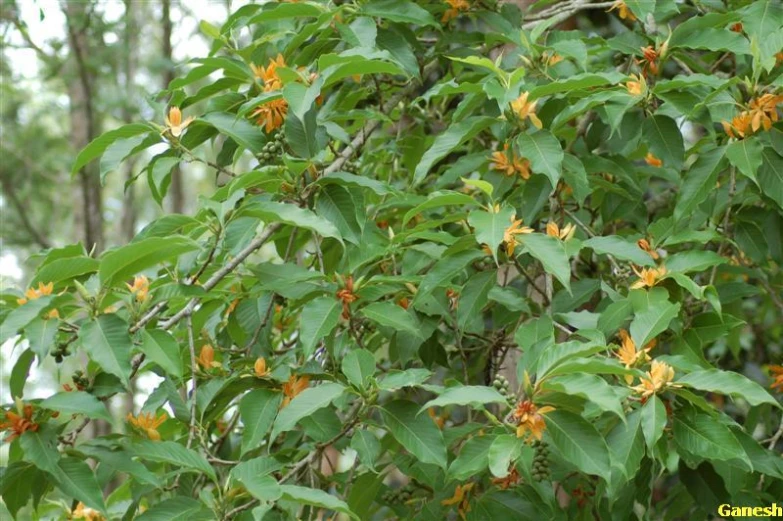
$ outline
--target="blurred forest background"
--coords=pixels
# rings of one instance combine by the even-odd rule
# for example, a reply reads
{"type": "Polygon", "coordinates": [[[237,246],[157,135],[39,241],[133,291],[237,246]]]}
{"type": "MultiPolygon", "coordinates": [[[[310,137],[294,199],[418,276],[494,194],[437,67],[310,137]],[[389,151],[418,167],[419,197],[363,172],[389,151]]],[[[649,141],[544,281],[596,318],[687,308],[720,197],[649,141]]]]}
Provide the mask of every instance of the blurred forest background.
{"type": "MultiPolygon", "coordinates": [[[[193,56],[206,56],[209,50],[208,39],[198,31],[202,19],[219,26],[231,11],[249,2],[240,0],[84,0],[69,2],[54,0],[0,0],[0,75],[0,285],[24,290],[37,261],[34,252],[80,241],[94,247],[96,252],[126,241],[163,211],[149,195],[145,181],[126,185],[126,181],[140,175],[145,159],[123,162],[120,172],[110,172],[102,186],[97,161],[71,177],[71,169],[77,152],[101,133],[127,122],[148,119],[162,124],[168,96],[165,88],[193,56]]],[[[185,213],[192,210],[201,190],[215,184],[199,163],[190,163],[174,173],[164,205],[167,211],[185,213]]],[[[69,364],[57,365],[52,358],[41,366],[32,368],[27,390],[31,398],[48,396],[60,387],[60,374],[71,374],[69,364]]],[[[0,402],[9,403],[8,379],[12,368],[12,340],[0,347],[0,402]]],[[[141,381],[136,399],[141,403],[154,383],[141,381]]],[[[161,152],[153,147],[145,153],[152,155],[161,152]]],[[[207,76],[200,82],[207,85],[213,81],[207,76]]]]}

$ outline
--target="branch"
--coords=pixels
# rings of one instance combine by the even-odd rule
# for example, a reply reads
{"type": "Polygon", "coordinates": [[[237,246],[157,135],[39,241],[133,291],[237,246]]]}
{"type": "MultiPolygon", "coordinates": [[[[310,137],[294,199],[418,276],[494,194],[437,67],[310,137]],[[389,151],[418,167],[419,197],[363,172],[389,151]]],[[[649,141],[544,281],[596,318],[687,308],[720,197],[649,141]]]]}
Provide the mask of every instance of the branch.
{"type": "Polygon", "coordinates": [[[614,2],[591,3],[591,0],[573,0],[569,2],[559,3],[548,9],[525,17],[526,23],[523,24],[523,29],[531,29],[542,23],[546,23],[549,25],[554,25],[563,21],[580,11],[594,9],[605,9],[613,6],[614,2]]]}
{"type": "Polygon", "coordinates": [[[34,226],[30,220],[25,207],[19,199],[16,193],[13,183],[4,176],[0,176],[3,188],[8,199],[16,210],[22,225],[28,232],[34,241],[44,249],[49,249],[51,245],[47,238],[34,226]]]}

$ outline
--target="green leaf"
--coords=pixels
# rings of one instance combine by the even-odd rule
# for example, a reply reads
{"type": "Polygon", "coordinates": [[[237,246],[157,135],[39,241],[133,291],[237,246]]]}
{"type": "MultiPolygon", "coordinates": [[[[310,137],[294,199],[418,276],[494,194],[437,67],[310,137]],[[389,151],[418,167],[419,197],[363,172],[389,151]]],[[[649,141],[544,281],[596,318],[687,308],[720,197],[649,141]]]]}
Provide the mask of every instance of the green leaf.
{"type": "Polygon", "coordinates": [[[552,378],[547,378],[543,383],[542,388],[565,393],[569,395],[582,397],[598,406],[601,410],[610,412],[624,420],[625,416],[622,405],[619,398],[615,393],[613,388],[604,379],[592,374],[571,374],[552,378]]]}
{"type": "Polygon", "coordinates": [[[282,491],[278,482],[275,478],[269,475],[258,475],[240,472],[236,474],[237,479],[241,482],[252,496],[262,501],[275,501],[282,496],[282,491]]]}
{"type": "Polygon", "coordinates": [[[137,521],[206,521],[214,519],[214,515],[202,502],[192,498],[183,496],[176,496],[152,505],[151,507],[134,519],[137,521]]]}
{"type": "Polygon", "coordinates": [[[471,277],[465,285],[459,297],[459,305],[457,308],[457,322],[460,329],[465,330],[471,322],[482,317],[482,311],[488,302],[490,291],[497,286],[497,273],[494,269],[477,273],[471,277]]]}
{"type": "Polygon", "coordinates": [[[674,220],[679,220],[686,216],[690,216],[693,211],[701,204],[714,189],[718,174],[722,168],[725,151],[725,147],[721,147],[700,155],[696,162],[691,166],[687,173],[680,189],[679,198],[674,210],[674,220]]]}
{"type": "Polygon", "coordinates": [[[780,408],[778,401],[769,394],[763,387],[739,373],[724,371],[717,369],[708,369],[689,373],[676,381],[678,383],[699,390],[727,395],[737,398],[741,398],[754,406],[767,403],[780,408]]]}
{"type": "Polygon", "coordinates": [[[424,405],[421,409],[423,411],[431,407],[453,405],[463,405],[482,406],[488,403],[507,403],[506,398],[493,388],[485,386],[457,386],[445,389],[438,398],[431,400],[424,405]]]}
{"type": "Polygon", "coordinates": [[[14,364],[9,381],[9,387],[11,398],[19,398],[23,397],[25,384],[28,378],[30,368],[35,358],[35,354],[32,349],[27,349],[20,355],[14,364]]]}
{"type": "Polygon", "coordinates": [[[428,173],[435,164],[460,145],[473,138],[496,121],[492,118],[481,116],[473,116],[452,124],[445,132],[437,136],[433,144],[424,154],[415,169],[414,173],[413,184],[417,185],[422,182],[428,173]]]}
{"type": "Polygon", "coordinates": [[[101,256],[99,273],[101,281],[104,285],[116,286],[129,279],[137,273],[175,258],[185,253],[200,249],[199,244],[183,236],[170,236],[168,237],[152,237],[128,244],[124,246],[107,251],[101,256]]]}
{"type": "Polygon", "coordinates": [[[625,4],[637,18],[645,24],[648,16],[648,15],[653,14],[656,6],[656,0],[626,0],[625,4]]]}
{"type": "Polygon", "coordinates": [[[18,332],[39,316],[52,302],[54,296],[43,296],[28,302],[14,309],[4,317],[0,329],[0,346],[8,340],[16,336],[18,332]]]}
{"type": "Polygon", "coordinates": [[[375,372],[375,358],[372,353],[365,349],[357,349],[350,352],[344,357],[341,365],[343,373],[351,384],[360,389],[364,389],[367,385],[375,372]]]}
{"type": "Polygon", "coordinates": [[[158,365],[167,373],[178,378],[182,378],[183,373],[181,352],[180,347],[176,340],[167,332],[160,330],[144,330],[141,332],[142,342],[139,346],[140,351],[149,359],[158,365]]]}
{"type": "Polygon", "coordinates": [[[644,438],[641,429],[641,414],[636,411],[629,415],[627,420],[616,425],[609,434],[606,439],[609,449],[613,467],[619,467],[627,480],[632,478],[636,475],[645,452],[644,438]]]}
{"type": "Polygon", "coordinates": [[[703,271],[717,265],[728,262],[725,258],[712,251],[696,250],[690,250],[674,254],[666,258],[665,264],[667,271],[685,273],[703,271]]]}
{"type": "Polygon", "coordinates": [[[242,455],[261,446],[261,444],[274,421],[277,415],[282,398],[281,393],[268,389],[255,389],[242,397],[239,406],[239,411],[244,427],[242,435],[241,451],[242,455]]]}
{"type": "Polygon", "coordinates": [[[265,23],[271,21],[292,18],[313,18],[319,16],[325,12],[319,5],[312,3],[306,3],[285,3],[273,4],[259,14],[254,16],[245,23],[251,25],[265,23]]]}
{"type": "Polygon", "coordinates": [[[415,3],[407,0],[374,0],[361,6],[360,14],[364,15],[386,19],[394,22],[414,24],[428,26],[440,27],[440,25],[430,13],[415,3]]]}
{"type": "Polygon", "coordinates": [[[561,240],[550,236],[538,233],[531,233],[521,236],[518,240],[533,257],[540,261],[546,272],[551,274],[560,281],[569,292],[570,288],[571,269],[568,256],[561,240]]]}
{"type": "Polygon", "coordinates": [[[432,374],[429,370],[421,368],[413,368],[402,371],[389,371],[379,382],[379,388],[383,390],[391,391],[410,386],[418,386],[427,380],[432,374]]]}
{"type": "Polygon", "coordinates": [[[91,273],[97,272],[99,265],[99,261],[89,257],[77,256],[67,258],[57,259],[42,266],[37,272],[34,278],[30,283],[30,287],[37,287],[39,282],[46,284],[50,282],[56,286],[61,282],[65,281],[91,273]]]}
{"type": "Polygon", "coordinates": [[[762,156],[763,146],[758,138],[751,136],[728,145],[726,149],[726,156],[731,164],[737,168],[739,172],[758,185],[757,173],[762,164],[762,156]]]}
{"type": "Polygon", "coordinates": [[[636,243],[615,235],[609,236],[599,236],[593,237],[583,242],[581,246],[593,249],[597,254],[606,254],[611,255],[617,259],[631,262],[638,265],[647,266],[654,266],[655,264],[651,256],[647,253],[640,249],[636,243]]]}
{"type": "Polygon", "coordinates": [[[758,172],[759,185],[763,188],[763,193],[777,203],[779,208],[783,209],[783,158],[770,148],[765,148],[762,155],[763,157],[762,164],[758,172]]]}
{"type": "Polygon", "coordinates": [[[224,112],[209,112],[196,121],[203,121],[216,128],[219,132],[228,136],[233,139],[236,143],[255,154],[261,153],[266,142],[266,137],[260,126],[254,125],[245,119],[239,117],[235,114],[224,112]]]}
{"type": "Polygon", "coordinates": [[[39,365],[43,362],[50,353],[51,348],[54,344],[60,320],[54,319],[40,319],[32,321],[25,329],[25,335],[33,352],[38,356],[39,361],[39,365]]]}
{"type": "Polygon", "coordinates": [[[676,122],[671,117],[660,115],[656,115],[645,120],[642,128],[642,132],[651,153],[663,162],[663,167],[668,168],[672,168],[678,172],[682,167],[684,158],[684,145],[682,135],[676,122]]]}
{"type": "Polygon", "coordinates": [[[654,395],[641,407],[641,427],[647,446],[649,453],[652,453],[653,448],[663,434],[667,421],[666,409],[661,399],[654,395]]]}
{"type": "Polygon", "coordinates": [[[523,444],[523,440],[513,435],[504,434],[496,437],[493,441],[488,452],[488,458],[489,468],[492,475],[498,478],[505,478],[509,473],[509,467],[511,463],[519,457],[523,444]]]}
{"type": "Polygon", "coordinates": [[[76,458],[68,457],[60,460],[58,466],[52,474],[56,482],[59,489],[66,495],[82,502],[88,507],[98,510],[108,516],[100,487],[93,471],[85,462],[76,458]]]}
{"type": "Polygon", "coordinates": [[[492,436],[475,436],[467,441],[462,447],[458,455],[449,467],[448,472],[449,477],[461,481],[466,479],[481,472],[487,467],[489,450],[494,440],[492,436]]]}
{"type": "Polygon", "coordinates": [[[391,302],[377,302],[364,307],[361,311],[362,315],[382,326],[390,327],[398,331],[405,331],[417,336],[420,334],[421,327],[415,316],[409,311],[391,302]]]}
{"type": "Polygon", "coordinates": [[[505,206],[497,212],[489,212],[482,210],[475,210],[469,213],[468,224],[475,229],[476,241],[480,244],[487,244],[497,262],[497,252],[499,245],[503,242],[505,231],[511,224],[515,215],[516,211],[513,207],[505,206]]]}
{"type": "Polygon", "coordinates": [[[138,135],[126,138],[119,139],[112,143],[104,152],[100,162],[100,174],[101,184],[105,184],[105,179],[108,174],[118,169],[122,162],[128,157],[156,143],[160,142],[160,137],[153,134],[147,135],[138,135]]]}
{"type": "Polygon", "coordinates": [[[376,436],[369,431],[364,429],[359,429],[354,432],[350,445],[357,453],[361,462],[372,470],[376,461],[381,452],[381,446],[376,436]]]}
{"type": "Polygon", "coordinates": [[[24,453],[25,459],[33,463],[41,470],[54,474],[58,472],[58,464],[61,458],[61,455],[57,448],[57,439],[56,432],[50,428],[48,429],[42,429],[38,432],[32,431],[26,431],[20,437],[20,445],[24,453]]]}
{"type": "Polygon", "coordinates": [[[666,330],[670,322],[678,316],[681,305],[679,303],[673,304],[668,301],[657,303],[640,312],[636,313],[629,328],[631,336],[637,346],[644,346],[659,334],[666,330]]]}
{"type": "Polygon", "coordinates": [[[710,460],[741,460],[749,463],[748,457],[737,439],[727,427],[714,418],[706,414],[698,413],[687,414],[676,414],[673,418],[673,427],[674,439],[677,445],[692,455],[710,460]]]}
{"type": "MultiPolygon", "coordinates": [[[[324,127],[318,125],[317,120],[317,112],[314,107],[299,115],[292,111],[286,118],[285,125],[285,136],[288,144],[297,156],[304,158],[312,158],[320,152],[326,144],[327,138],[324,127]]],[[[290,104],[290,98],[287,98],[290,104]]]]}
{"type": "Polygon", "coordinates": [[[573,413],[560,410],[555,410],[544,415],[547,427],[546,431],[549,435],[555,448],[559,451],[565,461],[571,464],[584,473],[596,475],[608,480],[610,475],[610,464],[609,451],[604,439],[598,432],[593,425],[580,416],[573,413]]]}
{"type": "Polygon", "coordinates": [[[437,288],[449,282],[469,264],[478,259],[484,256],[484,252],[473,250],[466,250],[449,256],[445,257],[437,262],[427,273],[420,285],[417,293],[414,299],[414,304],[419,302],[429,295],[437,288]]]}
{"type": "Polygon", "coordinates": [[[328,382],[306,389],[296,396],[286,407],[281,410],[276,419],[272,430],[271,439],[275,439],[280,433],[289,431],[294,428],[299,420],[310,415],[320,409],[327,406],[334,400],[341,396],[346,389],[338,383],[328,382]]]}
{"type": "Polygon", "coordinates": [[[413,402],[402,400],[396,400],[386,404],[380,408],[381,415],[386,426],[397,441],[420,461],[424,463],[431,463],[445,469],[447,464],[446,448],[444,444],[442,433],[432,420],[427,414],[419,414],[419,406],[413,402]]]}
{"type": "Polygon", "coordinates": [[[324,337],[330,334],[338,324],[340,318],[341,308],[340,301],[334,297],[328,296],[319,297],[309,302],[303,307],[300,320],[300,338],[304,355],[309,356],[313,353],[318,342],[324,337]]]}
{"type": "Polygon", "coordinates": [[[115,314],[104,314],[99,316],[94,320],[84,324],[78,334],[80,342],[90,358],[94,361],[105,371],[118,377],[127,388],[129,384],[131,351],[133,347],[131,339],[128,333],[128,324],[115,314]]]}
{"type": "Polygon", "coordinates": [[[564,154],[561,146],[559,140],[552,135],[549,131],[541,130],[531,134],[521,133],[517,139],[518,147],[522,156],[530,161],[531,165],[531,170],[535,173],[541,173],[548,177],[553,188],[556,187],[562,172],[562,165],[564,154]]]}
{"type": "Polygon", "coordinates": [[[530,89],[529,102],[545,96],[560,93],[567,93],[590,88],[611,84],[616,84],[623,80],[625,76],[618,73],[584,73],[574,75],[564,79],[558,79],[530,89]]]}
{"type": "Polygon", "coordinates": [[[633,311],[631,303],[628,299],[624,299],[611,303],[601,314],[598,321],[598,328],[606,335],[612,334],[622,326],[633,311]]]}
{"type": "Polygon", "coordinates": [[[342,238],[338,230],[332,223],[320,218],[313,212],[307,209],[301,208],[295,205],[269,201],[251,203],[243,209],[243,213],[258,217],[268,223],[281,222],[289,225],[307,229],[317,233],[324,237],[333,237],[342,243],[342,238]]]}
{"type": "Polygon", "coordinates": [[[334,224],[345,239],[354,244],[360,245],[364,221],[357,218],[361,214],[351,193],[346,189],[336,185],[327,185],[319,191],[316,201],[316,212],[325,219],[334,224]]]}
{"type": "Polygon", "coordinates": [[[132,137],[144,133],[155,132],[154,128],[146,124],[128,124],[103,134],[94,140],[79,152],[71,171],[72,175],[79,171],[88,163],[102,155],[107,148],[116,141],[120,139],[132,137]]]}
{"type": "Polygon", "coordinates": [[[319,489],[315,489],[294,485],[281,485],[282,498],[287,500],[318,507],[345,514],[354,519],[359,519],[350,509],[347,504],[338,498],[319,489]]]}
{"type": "Polygon", "coordinates": [[[82,391],[73,391],[69,392],[60,392],[40,402],[40,407],[54,411],[58,411],[66,415],[79,414],[95,419],[102,419],[112,423],[112,418],[106,408],[105,404],[92,395],[82,391]]]}
{"type": "Polygon", "coordinates": [[[404,215],[402,223],[403,227],[414,217],[426,210],[434,208],[440,208],[446,206],[450,206],[477,205],[478,203],[475,199],[468,195],[462,193],[450,191],[437,191],[428,195],[427,199],[410,210],[404,215]]]}
{"type": "Polygon", "coordinates": [[[699,30],[688,30],[683,28],[684,23],[672,32],[669,48],[672,49],[680,47],[690,49],[704,49],[714,51],[728,51],[738,55],[745,54],[751,54],[751,48],[747,39],[740,34],[726,29],[710,28],[703,28],[699,30]]]}
{"type": "Polygon", "coordinates": [[[167,463],[177,468],[181,468],[185,470],[204,473],[213,481],[217,480],[215,470],[203,456],[193,450],[189,449],[178,443],[170,441],[152,441],[143,440],[133,443],[128,449],[138,457],[144,460],[167,463]]]}

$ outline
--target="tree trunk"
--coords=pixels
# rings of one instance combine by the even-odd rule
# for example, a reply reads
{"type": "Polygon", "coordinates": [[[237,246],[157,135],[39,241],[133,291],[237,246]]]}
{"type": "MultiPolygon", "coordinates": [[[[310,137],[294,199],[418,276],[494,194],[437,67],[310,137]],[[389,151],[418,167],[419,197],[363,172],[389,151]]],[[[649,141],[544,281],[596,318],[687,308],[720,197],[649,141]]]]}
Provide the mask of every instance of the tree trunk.
{"type": "MultiPolygon", "coordinates": [[[[97,118],[94,110],[95,72],[87,62],[90,48],[89,35],[91,3],[83,2],[67,2],[62,6],[66,18],[71,56],[70,71],[73,73],[68,85],[68,93],[70,100],[71,145],[76,153],[92,141],[99,133],[97,118]]],[[[83,239],[87,249],[99,254],[104,248],[102,197],[102,191],[100,183],[98,165],[94,162],[81,169],[79,176],[80,199],[82,204],[76,207],[77,221],[83,228],[83,239]]]]}
{"type": "MultiPolygon", "coordinates": [[[[163,79],[163,88],[166,89],[175,76],[175,73],[172,54],[172,44],[171,39],[172,35],[171,6],[170,0],[162,0],[162,27],[163,31],[162,44],[162,54],[166,63],[166,67],[163,79]]],[[[185,199],[184,186],[182,177],[182,173],[179,167],[175,166],[171,173],[171,183],[169,188],[171,211],[174,213],[184,213],[185,199]]]]}
{"type": "MultiPolygon", "coordinates": [[[[124,51],[125,67],[125,90],[126,94],[123,109],[123,119],[125,123],[131,123],[134,117],[135,91],[135,85],[138,57],[137,53],[139,28],[136,18],[136,7],[133,0],[124,0],[125,6],[125,47],[124,51]]],[[[136,201],[136,190],[135,183],[131,183],[134,175],[135,160],[127,160],[125,164],[125,184],[126,188],[124,193],[122,219],[120,225],[120,235],[124,242],[128,242],[134,237],[137,218],[136,201]]]]}

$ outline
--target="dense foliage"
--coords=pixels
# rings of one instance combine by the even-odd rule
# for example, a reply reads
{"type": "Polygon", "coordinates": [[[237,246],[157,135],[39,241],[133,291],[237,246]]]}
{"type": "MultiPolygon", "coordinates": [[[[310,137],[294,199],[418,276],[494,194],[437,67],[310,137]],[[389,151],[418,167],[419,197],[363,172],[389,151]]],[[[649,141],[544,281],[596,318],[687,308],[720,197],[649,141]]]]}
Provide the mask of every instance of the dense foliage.
{"type": "Polygon", "coordinates": [[[2,294],[2,342],[16,342],[11,394],[0,419],[10,449],[0,488],[5,506],[15,517],[131,520],[207,519],[708,519],[720,504],[764,506],[783,496],[781,412],[783,312],[783,125],[777,121],[783,88],[783,7],[777,1],[716,1],[540,2],[531,8],[482,0],[270,3],[240,7],[221,28],[202,22],[201,30],[215,41],[210,53],[169,84],[170,110],[157,121],[130,123],[100,136],[77,156],[73,172],[98,159],[102,179],[134,155],[149,162],[140,178],[158,204],[167,196],[172,169],[182,162],[201,162],[215,174],[215,189],[194,215],[166,214],[145,227],[131,242],[93,256],[89,244],[44,250],[28,290],[2,294]],[[42,401],[24,397],[29,368],[49,357],[63,365],[62,390],[42,401]],[[111,407],[149,373],[159,382],[140,409],[121,419],[111,407]]]}

